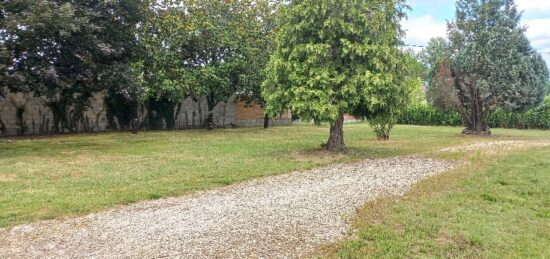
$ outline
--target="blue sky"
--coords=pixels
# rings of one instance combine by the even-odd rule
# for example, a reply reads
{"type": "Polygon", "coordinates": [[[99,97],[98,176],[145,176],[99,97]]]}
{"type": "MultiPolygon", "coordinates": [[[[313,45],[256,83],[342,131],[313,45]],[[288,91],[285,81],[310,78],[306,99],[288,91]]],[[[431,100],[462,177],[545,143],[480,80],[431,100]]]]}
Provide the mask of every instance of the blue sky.
{"type": "MultiPolygon", "coordinates": [[[[409,0],[408,4],[412,7],[412,11],[408,13],[408,19],[402,23],[408,34],[404,43],[418,45],[425,45],[431,37],[446,36],[446,21],[454,18],[455,0],[409,0]]],[[[524,11],[522,18],[522,23],[528,27],[526,34],[531,41],[533,47],[537,49],[542,53],[548,65],[550,66],[550,0],[516,0],[519,9],[524,11]]]]}

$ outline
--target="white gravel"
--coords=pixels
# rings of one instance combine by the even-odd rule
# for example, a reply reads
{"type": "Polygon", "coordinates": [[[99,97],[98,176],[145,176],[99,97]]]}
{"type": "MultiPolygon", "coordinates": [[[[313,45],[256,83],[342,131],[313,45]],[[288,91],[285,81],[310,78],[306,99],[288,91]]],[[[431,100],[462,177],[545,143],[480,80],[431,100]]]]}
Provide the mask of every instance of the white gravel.
{"type": "Polygon", "coordinates": [[[393,158],[368,160],[359,163],[335,165],[304,172],[298,172],[250,181],[219,189],[206,191],[182,197],[143,202],[72,219],[47,221],[18,226],[10,229],[0,229],[0,258],[84,257],[109,258],[148,258],[171,257],[198,258],[241,258],[245,257],[292,258],[304,256],[321,244],[333,242],[347,235],[349,230],[349,219],[358,207],[377,197],[404,194],[412,185],[420,180],[452,168],[452,163],[445,161],[414,157],[393,158]]]}
{"type": "Polygon", "coordinates": [[[485,150],[492,149],[495,151],[507,151],[517,149],[535,147],[545,147],[550,146],[550,142],[532,141],[510,140],[505,141],[491,141],[474,143],[453,147],[449,147],[440,150],[443,152],[459,152],[481,150],[485,150]]]}

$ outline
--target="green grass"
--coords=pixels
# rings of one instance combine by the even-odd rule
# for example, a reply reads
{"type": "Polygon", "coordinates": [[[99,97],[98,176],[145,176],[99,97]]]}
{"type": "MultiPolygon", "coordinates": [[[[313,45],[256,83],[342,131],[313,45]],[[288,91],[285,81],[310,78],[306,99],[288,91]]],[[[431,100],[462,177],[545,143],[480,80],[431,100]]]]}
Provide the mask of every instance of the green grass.
{"type": "MultiPolygon", "coordinates": [[[[111,133],[72,135],[33,139],[19,139],[7,144],[0,139],[0,227],[8,227],[27,222],[70,216],[81,215],[122,204],[157,198],[182,195],[193,191],[231,184],[248,179],[306,169],[332,163],[352,161],[361,159],[411,154],[437,155],[436,151],[442,147],[468,142],[483,141],[487,140],[473,137],[466,137],[460,134],[460,128],[440,127],[397,126],[389,142],[377,142],[367,124],[346,125],[345,132],[348,150],[341,154],[330,154],[319,150],[320,144],[327,140],[328,128],[312,126],[278,127],[265,130],[256,128],[228,129],[211,131],[199,130],[152,132],[142,132],[136,136],[126,133],[111,133]]],[[[497,130],[494,138],[513,139],[529,139],[549,136],[547,132],[534,131],[497,130]]]]}
{"type": "Polygon", "coordinates": [[[478,152],[464,156],[472,163],[451,173],[430,179],[422,183],[403,199],[390,198],[367,205],[357,216],[355,227],[358,232],[356,237],[326,248],[324,256],[343,258],[449,258],[550,258],[550,148],[516,152],[512,155],[502,156],[489,155],[478,152]]]}

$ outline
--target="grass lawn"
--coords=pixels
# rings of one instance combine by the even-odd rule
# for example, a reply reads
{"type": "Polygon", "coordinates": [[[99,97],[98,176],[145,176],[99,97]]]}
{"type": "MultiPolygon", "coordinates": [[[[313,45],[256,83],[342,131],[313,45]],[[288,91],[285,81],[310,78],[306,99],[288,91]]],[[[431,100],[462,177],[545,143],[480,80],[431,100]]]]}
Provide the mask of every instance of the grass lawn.
{"type": "Polygon", "coordinates": [[[550,258],[550,148],[538,148],[506,155],[491,155],[478,152],[462,154],[469,163],[452,173],[444,174],[424,181],[404,198],[388,198],[368,205],[360,211],[355,223],[357,236],[326,248],[322,257],[353,258],[439,258],[443,257],[474,258],[550,258]]]}
{"type": "Polygon", "coordinates": [[[320,145],[328,138],[328,127],[306,126],[278,127],[265,130],[256,128],[227,129],[210,131],[200,130],[149,132],[141,132],[137,136],[126,133],[112,133],[73,135],[34,139],[20,139],[7,143],[0,139],[0,227],[7,227],[32,221],[80,215],[119,205],[150,199],[181,195],[192,191],[226,185],[248,179],[315,167],[332,163],[409,154],[422,154],[430,156],[438,156],[437,152],[441,147],[495,139],[536,139],[550,137],[549,132],[536,131],[496,130],[492,139],[461,136],[461,128],[440,127],[397,126],[389,142],[377,142],[367,124],[351,124],[345,126],[345,135],[349,151],[342,154],[330,154],[319,150],[320,145]]]}

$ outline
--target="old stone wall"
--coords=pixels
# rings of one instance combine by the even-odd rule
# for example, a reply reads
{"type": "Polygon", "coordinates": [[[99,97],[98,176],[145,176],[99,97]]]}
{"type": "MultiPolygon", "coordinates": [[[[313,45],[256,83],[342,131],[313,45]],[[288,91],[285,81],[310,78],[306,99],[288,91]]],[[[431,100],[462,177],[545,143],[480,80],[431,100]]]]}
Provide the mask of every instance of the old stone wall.
{"type": "MultiPolygon", "coordinates": [[[[46,104],[46,99],[22,93],[8,93],[4,101],[0,102],[0,130],[3,135],[42,135],[54,133],[53,114],[46,104]]],[[[255,104],[248,106],[238,100],[233,96],[225,102],[220,103],[213,109],[214,119],[214,124],[218,127],[249,126],[258,126],[263,125],[263,110],[261,106],[255,104]]],[[[180,129],[202,127],[208,115],[207,103],[205,98],[198,99],[186,98],[175,107],[175,128],[180,129]]],[[[77,132],[96,132],[122,128],[115,117],[115,127],[110,127],[107,118],[107,109],[104,102],[104,93],[97,93],[92,97],[90,107],[84,113],[85,122],[77,127],[77,132]]],[[[285,114],[271,120],[271,125],[287,125],[291,123],[289,114],[285,114]]],[[[147,109],[140,109],[139,116],[140,122],[145,122],[147,109]]]]}

